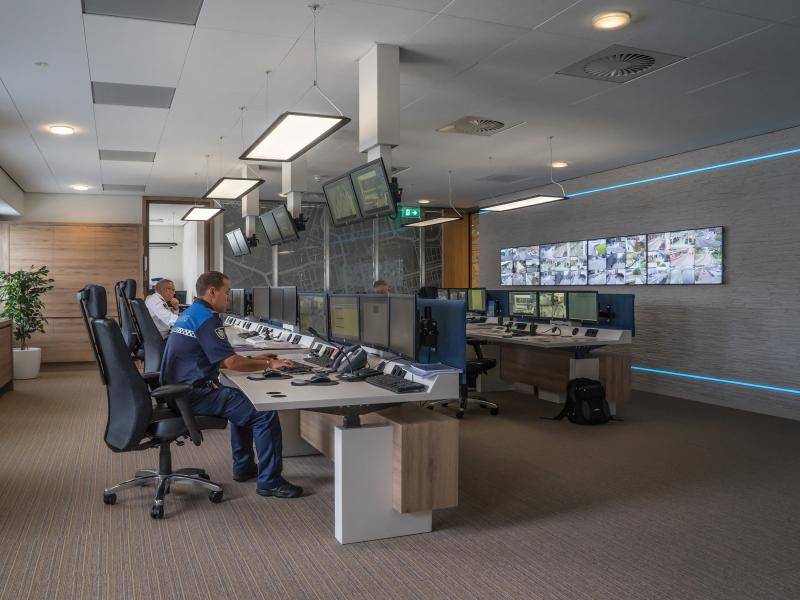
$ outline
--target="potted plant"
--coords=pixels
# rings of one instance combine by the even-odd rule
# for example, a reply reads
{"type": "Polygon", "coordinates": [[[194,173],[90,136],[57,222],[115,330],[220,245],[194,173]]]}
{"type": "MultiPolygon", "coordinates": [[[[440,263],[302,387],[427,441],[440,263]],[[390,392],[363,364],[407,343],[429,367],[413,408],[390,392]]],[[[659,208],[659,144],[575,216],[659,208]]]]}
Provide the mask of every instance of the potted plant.
{"type": "Polygon", "coordinates": [[[28,379],[38,377],[41,363],[41,348],[28,347],[28,341],[36,331],[44,333],[44,326],[48,321],[43,315],[42,295],[53,288],[53,279],[49,279],[49,270],[43,266],[37,269],[31,266],[31,270],[21,270],[14,272],[0,271],[0,301],[2,308],[1,316],[13,320],[13,335],[20,344],[20,348],[14,348],[13,355],[14,379],[28,379]]]}

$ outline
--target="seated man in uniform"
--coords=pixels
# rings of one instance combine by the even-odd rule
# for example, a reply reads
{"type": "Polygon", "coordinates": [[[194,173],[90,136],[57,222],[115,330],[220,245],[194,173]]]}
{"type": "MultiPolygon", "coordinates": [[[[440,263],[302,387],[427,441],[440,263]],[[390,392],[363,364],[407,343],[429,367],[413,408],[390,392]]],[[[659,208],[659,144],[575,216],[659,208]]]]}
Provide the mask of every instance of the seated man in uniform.
{"type": "Polygon", "coordinates": [[[169,333],[170,329],[177,320],[179,315],[178,306],[178,301],[175,295],[175,285],[170,279],[161,279],[155,284],[154,293],[148,296],[145,301],[146,306],[156,326],[162,337],[166,337],[169,333]]]}
{"type": "Polygon", "coordinates": [[[219,313],[225,310],[230,289],[230,279],[222,273],[213,271],[201,274],[196,283],[196,297],[192,305],[182,313],[168,338],[162,363],[161,384],[191,384],[195,388],[191,394],[192,410],[198,416],[222,416],[230,421],[234,481],[245,481],[257,477],[257,491],[260,495],[294,499],[302,494],[302,489],[286,481],[282,476],[282,435],[278,414],[274,411],[258,411],[244,393],[237,389],[219,385],[218,378],[220,367],[243,372],[252,372],[292,365],[291,361],[277,359],[273,353],[247,358],[236,354],[227,339],[219,313]],[[256,466],[253,448],[254,440],[258,458],[256,466]]]}

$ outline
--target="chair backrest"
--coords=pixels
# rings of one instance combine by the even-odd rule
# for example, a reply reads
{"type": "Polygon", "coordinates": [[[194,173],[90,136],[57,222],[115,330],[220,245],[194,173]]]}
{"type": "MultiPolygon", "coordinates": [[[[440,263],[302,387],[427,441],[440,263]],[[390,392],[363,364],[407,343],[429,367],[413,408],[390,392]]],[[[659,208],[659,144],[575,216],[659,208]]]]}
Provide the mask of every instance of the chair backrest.
{"type": "Polygon", "coordinates": [[[134,365],[118,324],[114,320],[106,318],[106,289],[92,284],[84,286],[76,295],[85,322],[90,343],[93,348],[102,379],[107,389],[108,411],[107,423],[104,438],[106,443],[112,450],[121,451],[136,449],[144,437],[152,416],[152,401],[146,384],[134,365]]]}
{"type": "Polygon", "coordinates": [[[136,297],[136,282],[132,278],[115,283],[115,290],[120,326],[122,335],[129,352],[132,353],[136,351],[140,344],[131,312],[129,302],[132,299],[136,297]]]}
{"type": "Polygon", "coordinates": [[[162,359],[165,347],[165,341],[161,334],[158,330],[150,314],[144,301],[138,298],[134,298],[130,300],[130,305],[132,313],[144,352],[144,372],[160,372],[162,359]]]}

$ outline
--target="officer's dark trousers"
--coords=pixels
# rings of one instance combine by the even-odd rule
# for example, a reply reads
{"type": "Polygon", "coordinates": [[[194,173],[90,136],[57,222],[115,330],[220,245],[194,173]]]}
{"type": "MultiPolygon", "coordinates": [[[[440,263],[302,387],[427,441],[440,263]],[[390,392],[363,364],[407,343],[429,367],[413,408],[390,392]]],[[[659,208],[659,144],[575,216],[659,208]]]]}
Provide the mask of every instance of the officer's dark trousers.
{"type": "Polygon", "coordinates": [[[260,489],[268,489],[276,487],[282,483],[282,433],[277,411],[258,411],[251,402],[240,390],[223,386],[216,389],[208,387],[195,389],[191,395],[193,413],[199,416],[218,416],[226,418],[230,423],[234,475],[246,473],[254,465],[255,459],[253,448],[254,441],[258,459],[258,479],[257,484],[260,489]]]}

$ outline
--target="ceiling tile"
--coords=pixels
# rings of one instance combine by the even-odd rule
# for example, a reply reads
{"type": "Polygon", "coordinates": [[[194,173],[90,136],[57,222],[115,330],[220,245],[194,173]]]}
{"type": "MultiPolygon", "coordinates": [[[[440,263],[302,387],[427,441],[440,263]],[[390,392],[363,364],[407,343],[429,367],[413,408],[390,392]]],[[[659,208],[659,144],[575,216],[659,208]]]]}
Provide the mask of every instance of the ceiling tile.
{"type": "Polygon", "coordinates": [[[545,22],[558,14],[571,4],[562,0],[539,0],[535,2],[528,0],[493,0],[489,2],[482,0],[455,0],[446,7],[443,14],[480,20],[512,26],[533,28],[545,22]]]}
{"type": "Polygon", "coordinates": [[[101,161],[103,177],[103,183],[130,185],[146,185],[152,167],[152,163],[123,162],[111,161],[101,161]]]}
{"type": "Polygon", "coordinates": [[[170,109],[176,88],[102,82],[92,81],[91,86],[94,103],[101,105],[115,105],[133,107],[162,108],[170,109]]]}
{"type": "Polygon", "coordinates": [[[194,25],[196,21],[204,0],[171,0],[167,2],[160,0],[82,0],[84,13],[127,18],[133,20],[145,20],[194,25]]]}
{"type": "Polygon", "coordinates": [[[156,151],[168,115],[167,111],[160,109],[105,105],[96,105],[95,114],[98,143],[101,148],[116,149],[130,149],[148,151],[156,151]]]}
{"type": "Polygon", "coordinates": [[[771,0],[767,2],[760,0],[705,0],[701,2],[703,7],[721,10],[757,18],[783,22],[800,18],[800,3],[796,0],[771,0]]]}
{"type": "Polygon", "coordinates": [[[154,162],[156,153],[154,152],[121,150],[101,149],[99,151],[100,161],[136,162],[141,162],[150,163],[154,162]]]}

